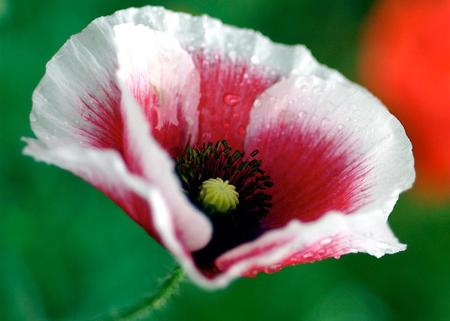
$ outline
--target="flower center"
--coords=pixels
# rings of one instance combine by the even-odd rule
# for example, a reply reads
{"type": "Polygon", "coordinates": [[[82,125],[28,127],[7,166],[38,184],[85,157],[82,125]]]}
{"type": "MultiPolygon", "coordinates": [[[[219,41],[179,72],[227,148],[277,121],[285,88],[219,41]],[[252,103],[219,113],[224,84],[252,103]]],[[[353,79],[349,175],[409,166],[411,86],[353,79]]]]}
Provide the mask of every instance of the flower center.
{"type": "Polygon", "coordinates": [[[258,154],[258,150],[253,151],[248,159],[244,159],[244,153],[231,148],[225,140],[221,140],[216,143],[203,144],[199,147],[186,147],[184,154],[176,159],[176,171],[180,178],[184,189],[187,195],[193,203],[208,214],[236,212],[255,213],[262,218],[271,206],[271,197],[264,192],[274,185],[261,168],[261,161],[254,158],[258,154]]]}
{"type": "Polygon", "coordinates": [[[235,209],[239,203],[239,194],[236,190],[236,186],[229,184],[228,180],[224,181],[220,177],[216,178],[212,178],[207,180],[202,183],[200,191],[199,198],[202,203],[204,208],[209,210],[215,213],[226,213],[230,211],[235,209]]]}
{"type": "Polygon", "coordinates": [[[196,147],[187,146],[183,154],[176,159],[176,171],[182,183],[182,187],[191,201],[195,205],[207,215],[213,226],[213,237],[206,247],[193,253],[196,263],[202,267],[214,269],[214,260],[223,253],[245,242],[253,240],[262,234],[261,219],[267,214],[271,205],[271,197],[267,192],[274,185],[261,168],[262,161],[255,158],[259,152],[255,150],[247,156],[242,152],[232,149],[224,139],[214,143],[209,143],[196,147]]]}

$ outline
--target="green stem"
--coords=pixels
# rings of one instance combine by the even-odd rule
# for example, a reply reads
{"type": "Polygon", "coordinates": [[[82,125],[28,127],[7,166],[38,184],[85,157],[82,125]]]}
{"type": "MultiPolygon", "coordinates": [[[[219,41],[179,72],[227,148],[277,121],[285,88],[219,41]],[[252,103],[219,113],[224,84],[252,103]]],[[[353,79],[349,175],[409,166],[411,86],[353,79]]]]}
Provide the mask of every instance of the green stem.
{"type": "Polygon", "coordinates": [[[144,298],[142,301],[121,310],[112,312],[108,318],[103,319],[103,321],[132,321],[143,320],[149,317],[152,312],[163,307],[168,300],[174,295],[185,277],[182,268],[177,266],[166,278],[156,292],[144,298]]]}

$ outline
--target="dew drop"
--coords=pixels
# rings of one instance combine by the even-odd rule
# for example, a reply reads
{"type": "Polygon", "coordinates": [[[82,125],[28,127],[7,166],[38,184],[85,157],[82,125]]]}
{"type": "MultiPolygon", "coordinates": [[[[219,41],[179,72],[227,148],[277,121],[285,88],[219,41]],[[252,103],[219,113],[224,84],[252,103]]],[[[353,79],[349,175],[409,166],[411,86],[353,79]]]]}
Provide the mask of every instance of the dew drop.
{"type": "Polygon", "coordinates": [[[327,118],[323,118],[325,119],[322,119],[321,123],[321,127],[324,128],[325,128],[332,122],[327,118]]]}
{"type": "Polygon", "coordinates": [[[251,62],[254,64],[259,64],[259,62],[260,62],[258,57],[256,56],[252,56],[251,58],[251,62]]]}
{"type": "Polygon", "coordinates": [[[320,244],[325,245],[329,244],[333,241],[332,240],[331,238],[324,238],[326,239],[322,239],[320,242],[320,244]]]}
{"type": "Polygon", "coordinates": [[[231,107],[233,107],[240,103],[241,99],[240,95],[229,93],[223,96],[223,102],[227,105],[231,107]]]}
{"type": "MultiPolygon", "coordinates": [[[[233,61],[236,60],[237,54],[235,51],[230,51],[228,54],[229,58],[233,61]]],[[[229,47],[231,47],[230,45],[229,47]]]]}

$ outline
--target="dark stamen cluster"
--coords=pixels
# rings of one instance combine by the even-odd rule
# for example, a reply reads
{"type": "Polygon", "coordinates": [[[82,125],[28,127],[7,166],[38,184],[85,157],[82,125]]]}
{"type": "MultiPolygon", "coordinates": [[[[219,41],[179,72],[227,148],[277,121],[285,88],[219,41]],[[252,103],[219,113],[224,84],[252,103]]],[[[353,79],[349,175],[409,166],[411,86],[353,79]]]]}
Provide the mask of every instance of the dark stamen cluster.
{"type": "Polygon", "coordinates": [[[188,146],[182,156],[177,159],[176,164],[176,170],[182,182],[183,186],[190,198],[195,204],[199,205],[197,201],[201,185],[204,181],[213,178],[221,178],[224,180],[228,180],[230,184],[234,185],[239,195],[239,206],[235,211],[248,213],[253,212],[261,217],[265,215],[271,206],[271,197],[263,191],[273,186],[269,176],[264,175],[264,171],[260,168],[261,164],[260,160],[255,159],[258,153],[257,149],[250,154],[250,159],[244,160],[244,153],[232,149],[225,140],[221,140],[214,144],[212,143],[204,144],[198,148],[188,146]]]}
{"type": "Polygon", "coordinates": [[[271,196],[265,192],[274,185],[261,168],[261,161],[256,159],[259,150],[252,151],[247,159],[244,153],[231,148],[226,141],[221,140],[216,143],[210,143],[204,144],[199,147],[186,147],[184,154],[176,159],[176,169],[187,195],[194,204],[207,214],[213,225],[213,238],[205,248],[194,253],[195,261],[204,268],[214,269],[214,260],[222,253],[242,243],[253,240],[261,234],[260,220],[267,214],[271,205],[271,196]],[[199,200],[199,194],[202,183],[211,178],[220,178],[235,186],[239,196],[239,204],[236,209],[224,215],[216,215],[203,208],[199,200]]]}

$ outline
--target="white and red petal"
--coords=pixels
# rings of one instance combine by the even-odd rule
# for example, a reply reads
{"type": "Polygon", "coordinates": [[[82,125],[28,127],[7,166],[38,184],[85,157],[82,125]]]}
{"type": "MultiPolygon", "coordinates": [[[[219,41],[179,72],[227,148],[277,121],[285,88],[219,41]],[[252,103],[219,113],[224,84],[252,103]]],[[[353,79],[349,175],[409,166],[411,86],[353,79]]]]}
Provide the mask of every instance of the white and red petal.
{"type": "Polygon", "coordinates": [[[268,232],[258,239],[227,252],[217,259],[216,264],[224,271],[224,275],[240,273],[251,276],[258,272],[274,272],[287,265],[309,262],[356,252],[365,252],[379,257],[387,253],[394,253],[405,248],[392,234],[387,223],[387,218],[400,193],[412,185],[415,176],[410,142],[399,122],[385,109],[381,103],[357,85],[327,80],[312,75],[293,77],[279,82],[262,95],[253,109],[246,139],[246,151],[258,149],[266,172],[274,183],[271,193],[274,206],[262,222],[268,232]]]}
{"type": "MultiPolygon", "coordinates": [[[[85,169],[77,167],[84,154],[117,151],[129,175],[140,176],[150,185],[167,193],[162,197],[170,203],[170,212],[174,221],[175,230],[165,233],[176,233],[185,250],[193,250],[205,246],[211,235],[211,227],[208,220],[188,202],[174,173],[174,164],[162,147],[171,152],[176,149],[181,150],[196,131],[196,125],[199,81],[192,60],[173,37],[138,26],[123,25],[115,28],[103,19],[99,19],[80,34],[72,38],[48,64],[46,74],[33,96],[32,127],[39,140],[39,148],[29,148],[25,151],[37,158],[52,162],[53,150],[63,155],[76,154],[63,160],[55,156],[53,163],[67,169],[84,178],[103,191],[116,202],[154,237],[160,241],[159,231],[155,233],[153,221],[156,213],[151,212],[147,200],[131,189],[124,187],[129,192],[116,194],[120,190],[107,180],[83,174],[85,169]],[[139,116],[127,117],[133,109],[128,106],[131,99],[124,97],[124,91],[141,103],[143,119],[139,116]],[[116,74],[120,65],[123,85],[117,82],[116,74]],[[181,68],[184,72],[182,77],[176,74],[176,70],[181,68]],[[167,139],[169,134],[178,138],[172,141],[167,139]],[[72,158],[74,167],[66,164],[72,158]],[[147,50],[149,41],[154,50],[147,50]],[[143,149],[144,142],[148,143],[143,149]]],[[[103,164],[106,168],[116,161],[103,164]]]]}
{"type": "Polygon", "coordinates": [[[391,231],[383,217],[370,212],[347,215],[337,212],[329,212],[319,220],[313,222],[305,223],[298,220],[293,220],[285,227],[269,231],[256,241],[241,246],[226,253],[217,259],[217,264],[224,272],[215,282],[227,282],[227,278],[235,277],[236,275],[253,276],[260,272],[273,273],[287,266],[295,264],[308,263],[332,257],[337,258],[348,253],[364,252],[378,257],[404,250],[406,246],[399,243],[391,231]]]}

